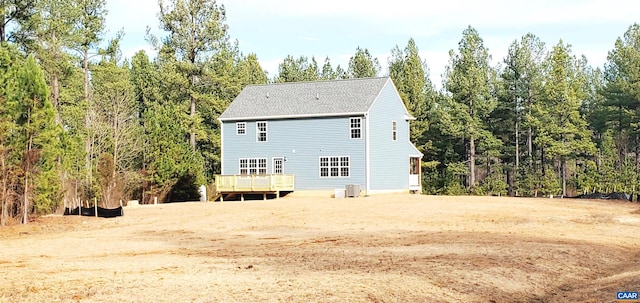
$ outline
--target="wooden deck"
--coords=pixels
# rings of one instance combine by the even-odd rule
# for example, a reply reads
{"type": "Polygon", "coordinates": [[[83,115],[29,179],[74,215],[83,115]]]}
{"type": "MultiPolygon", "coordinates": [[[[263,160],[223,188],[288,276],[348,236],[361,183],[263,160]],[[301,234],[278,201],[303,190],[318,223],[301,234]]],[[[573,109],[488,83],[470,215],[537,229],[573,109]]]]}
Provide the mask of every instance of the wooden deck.
{"type": "Polygon", "coordinates": [[[276,198],[279,198],[280,192],[290,192],[294,191],[294,182],[295,180],[294,175],[274,174],[269,175],[215,175],[215,185],[217,193],[220,195],[220,200],[223,201],[224,195],[239,194],[244,201],[244,194],[258,194],[262,193],[264,198],[266,199],[266,194],[276,194],[276,198]]]}

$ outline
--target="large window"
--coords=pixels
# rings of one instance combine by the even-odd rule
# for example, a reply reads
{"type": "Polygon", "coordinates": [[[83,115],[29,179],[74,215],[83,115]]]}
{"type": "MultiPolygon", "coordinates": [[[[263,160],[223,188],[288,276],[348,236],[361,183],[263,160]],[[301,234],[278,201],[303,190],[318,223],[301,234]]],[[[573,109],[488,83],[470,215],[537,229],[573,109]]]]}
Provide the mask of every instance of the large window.
{"type": "Polygon", "coordinates": [[[236,131],[237,135],[245,135],[246,133],[246,122],[237,122],[236,125],[236,131]]]}
{"type": "Polygon", "coordinates": [[[393,141],[397,141],[397,123],[396,121],[392,121],[392,139],[393,141]]]}
{"type": "Polygon", "coordinates": [[[353,139],[360,139],[362,135],[362,119],[360,118],[350,118],[350,138],[353,139]]]}
{"type": "Polygon", "coordinates": [[[341,156],[339,157],[320,157],[319,163],[320,169],[320,177],[349,177],[350,173],[350,160],[348,156],[341,156]]]}
{"type": "Polygon", "coordinates": [[[262,121],[260,122],[256,122],[257,141],[260,142],[266,142],[267,140],[267,123],[266,121],[262,121]]]}
{"type": "Polygon", "coordinates": [[[267,158],[240,158],[239,161],[239,171],[240,175],[254,175],[267,174],[267,158]]]}

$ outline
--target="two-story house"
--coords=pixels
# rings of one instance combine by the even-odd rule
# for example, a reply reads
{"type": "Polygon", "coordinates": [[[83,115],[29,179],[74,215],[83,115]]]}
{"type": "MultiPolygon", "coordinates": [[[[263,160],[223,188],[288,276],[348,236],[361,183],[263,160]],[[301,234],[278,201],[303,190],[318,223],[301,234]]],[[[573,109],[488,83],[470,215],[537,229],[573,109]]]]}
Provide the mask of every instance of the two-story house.
{"type": "Polygon", "coordinates": [[[221,169],[222,175],[260,176],[279,175],[294,175],[294,190],[332,190],[356,183],[365,193],[415,191],[421,191],[420,168],[421,154],[409,140],[409,122],[414,119],[406,109],[390,77],[257,85],[246,86],[219,118],[221,123],[222,165],[221,169]]]}

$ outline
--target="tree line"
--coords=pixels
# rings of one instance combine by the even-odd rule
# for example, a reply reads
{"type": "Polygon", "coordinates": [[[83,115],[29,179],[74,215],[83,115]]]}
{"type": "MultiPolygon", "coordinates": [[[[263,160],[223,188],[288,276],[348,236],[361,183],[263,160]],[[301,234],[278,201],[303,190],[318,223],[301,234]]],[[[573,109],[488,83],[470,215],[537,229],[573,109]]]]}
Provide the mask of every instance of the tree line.
{"type": "Polygon", "coordinates": [[[614,44],[605,67],[590,67],[586,58],[573,55],[570,44],[560,41],[550,48],[532,33],[514,41],[499,66],[491,66],[491,57],[479,33],[472,26],[464,30],[457,49],[452,49],[440,91],[429,81],[429,69],[412,38],[405,47],[393,46],[386,72],[366,48],[357,47],[347,67],[333,66],[327,57],[320,67],[315,58],[287,56],[272,78],[261,68],[256,53],[243,54],[238,43],[229,37],[224,5],[210,0],[159,0],[159,23],[166,37],[145,36],[156,53],[137,52],[132,58],[122,58],[119,41],[124,31],[108,38],[105,30],[106,0],[9,0],[0,2],[0,171],[1,225],[15,219],[27,224],[30,215],[51,213],[63,205],[92,200],[110,208],[123,199],[174,201],[197,199],[197,186],[210,183],[220,167],[220,130],[217,118],[246,85],[252,84],[343,79],[387,75],[392,78],[404,103],[416,120],[412,122],[410,138],[423,153],[423,189],[430,194],[572,195],[583,191],[614,190],[635,191],[639,181],[640,111],[640,27],[634,23],[614,44]]]}

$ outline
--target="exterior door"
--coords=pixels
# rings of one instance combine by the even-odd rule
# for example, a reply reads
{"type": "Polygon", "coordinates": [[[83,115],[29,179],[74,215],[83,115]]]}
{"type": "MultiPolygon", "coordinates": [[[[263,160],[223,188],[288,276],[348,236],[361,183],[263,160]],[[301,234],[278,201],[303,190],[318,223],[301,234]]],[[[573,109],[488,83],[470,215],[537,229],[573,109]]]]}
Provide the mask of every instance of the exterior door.
{"type": "Polygon", "coordinates": [[[277,157],[273,158],[273,174],[284,174],[284,158],[280,157],[277,157]]]}
{"type": "Polygon", "coordinates": [[[420,179],[421,172],[420,157],[410,157],[410,161],[409,182],[409,190],[421,192],[421,177],[420,179]]]}

